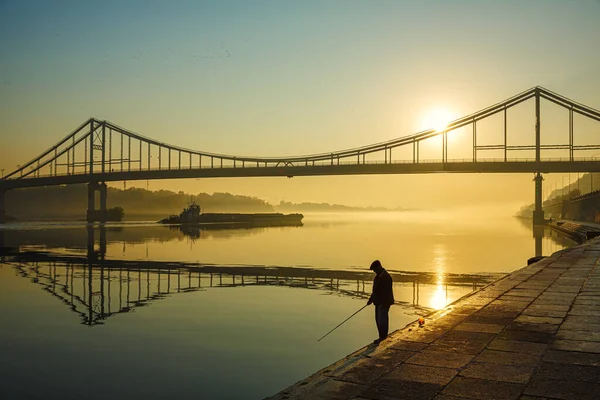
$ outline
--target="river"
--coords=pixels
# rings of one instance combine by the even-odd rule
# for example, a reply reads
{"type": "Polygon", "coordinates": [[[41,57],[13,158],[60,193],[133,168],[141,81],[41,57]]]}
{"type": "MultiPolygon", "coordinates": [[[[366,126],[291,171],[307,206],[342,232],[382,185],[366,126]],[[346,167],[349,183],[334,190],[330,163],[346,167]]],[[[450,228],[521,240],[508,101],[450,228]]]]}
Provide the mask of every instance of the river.
{"type": "MultiPolygon", "coordinates": [[[[318,339],[365,304],[373,277],[367,267],[376,258],[392,273],[397,304],[390,309],[392,331],[433,310],[439,309],[488,282],[526,265],[527,259],[534,256],[535,244],[529,222],[502,215],[472,218],[467,214],[408,211],[395,213],[307,214],[301,227],[182,231],[148,222],[133,222],[90,227],[78,222],[17,223],[0,225],[0,247],[4,248],[0,266],[0,368],[0,398],[115,399],[203,398],[210,399],[259,399],[272,394],[371,342],[377,335],[371,307],[366,309],[318,343],[318,339]]],[[[544,256],[572,244],[568,240],[546,230],[540,240],[544,256]]]]}

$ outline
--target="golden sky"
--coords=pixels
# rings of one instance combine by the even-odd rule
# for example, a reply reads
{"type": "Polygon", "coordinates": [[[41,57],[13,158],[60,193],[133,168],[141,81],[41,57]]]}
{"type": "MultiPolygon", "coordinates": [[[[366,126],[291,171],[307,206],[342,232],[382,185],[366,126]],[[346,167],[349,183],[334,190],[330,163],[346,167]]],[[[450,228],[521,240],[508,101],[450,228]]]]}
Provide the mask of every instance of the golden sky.
{"type": "MultiPolygon", "coordinates": [[[[230,155],[279,156],[330,152],[389,140],[421,131],[446,118],[457,118],[493,104],[538,84],[593,108],[600,109],[600,23],[600,1],[505,1],[501,2],[431,1],[180,2],[142,1],[87,3],[7,0],[0,3],[0,167],[5,174],[44,151],[91,116],[107,120],[154,139],[187,148],[230,155]]],[[[532,175],[438,175],[269,178],[151,181],[148,187],[197,192],[221,191],[257,196],[276,204],[280,200],[416,208],[465,207],[481,203],[509,209],[533,201],[532,175]]],[[[542,115],[546,137],[560,135],[565,116],[556,116],[549,105],[542,115]]],[[[517,141],[532,135],[533,123],[515,114],[510,136],[517,141]]],[[[471,154],[470,144],[457,138],[451,159],[471,154]]],[[[579,127],[581,140],[594,140],[600,131],[584,125],[579,127]]],[[[547,185],[566,179],[559,175],[547,177],[547,185]]],[[[145,187],[147,182],[127,183],[145,187]]],[[[489,137],[495,134],[492,120],[489,137]]]]}

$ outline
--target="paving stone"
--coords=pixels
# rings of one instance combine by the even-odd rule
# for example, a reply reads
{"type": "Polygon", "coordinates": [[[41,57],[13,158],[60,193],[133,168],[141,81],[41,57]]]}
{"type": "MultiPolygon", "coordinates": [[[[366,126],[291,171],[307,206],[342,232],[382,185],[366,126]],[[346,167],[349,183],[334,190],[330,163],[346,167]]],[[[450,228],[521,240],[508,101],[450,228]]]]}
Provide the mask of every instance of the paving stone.
{"type": "Polygon", "coordinates": [[[593,382],[600,383],[600,367],[596,366],[565,364],[543,362],[538,368],[535,374],[536,379],[537,378],[548,380],[563,380],[583,382],[593,382]]]}
{"type": "Polygon", "coordinates": [[[520,322],[515,320],[507,326],[506,330],[517,330],[538,332],[549,333],[554,333],[558,330],[559,324],[537,323],[530,323],[520,322]]]}
{"type": "Polygon", "coordinates": [[[465,377],[483,379],[506,382],[519,383],[524,384],[528,382],[534,371],[534,366],[526,365],[503,365],[483,363],[474,362],[469,364],[464,370],[460,372],[460,375],[465,377]]]}
{"type": "MultiPolygon", "coordinates": [[[[310,398],[334,400],[346,400],[355,396],[365,390],[365,386],[352,383],[337,381],[339,380],[330,379],[313,389],[308,395],[310,398]]],[[[291,396],[290,399],[295,398],[291,396]]]]}
{"type": "Polygon", "coordinates": [[[534,366],[540,361],[541,357],[540,355],[530,354],[523,354],[512,352],[485,349],[475,359],[476,362],[493,364],[510,365],[527,365],[534,366]]]}
{"type": "Polygon", "coordinates": [[[587,284],[581,288],[581,294],[585,295],[589,295],[598,296],[600,293],[600,285],[593,285],[589,284],[588,286],[587,284]]]}
{"type": "Polygon", "coordinates": [[[542,289],[532,290],[534,289],[513,288],[513,289],[505,293],[505,295],[510,296],[525,297],[530,298],[534,298],[540,295],[543,291],[542,289]]]}
{"type": "Polygon", "coordinates": [[[575,322],[571,321],[566,321],[559,327],[562,329],[570,330],[589,331],[596,332],[600,331],[600,324],[575,322]]]}
{"type": "Polygon", "coordinates": [[[516,329],[510,330],[507,329],[501,332],[498,336],[498,338],[502,339],[523,341],[541,343],[549,343],[554,339],[554,334],[542,332],[528,331],[524,331],[516,329]]]}
{"type": "Polygon", "coordinates": [[[576,298],[577,294],[575,293],[552,292],[550,292],[546,291],[538,297],[538,300],[551,300],[568,301],[572,301],[576,298]]]}
{"type": "Polygon", "coordinates": [[[457,330],[486,333],[498,333],[502,331],[506,326],[502,324],[491,324],[481,323],[467,322],[463,322],[455,327],[454,329],[457,330]]]}
{"type": "Polygon", "coordinates": [[[338,373],[329,375],[343,381],[361,384],[367,384],[372,382],[388,372],[396,365],[415,354],[415,352],[399,350],[390,350],[375,357],[361,359],[349,368],[338,373]]]}
{"type": "Polygon", "coordinates": [[[454,368],[447,368],[427,366],[411,364],[402,364],[383,377],[385,379],[393,379],[418,382],[430,383],[440,385],[446,385],[458,374],[458,370],[454,368]]]}
{"type": "Polygon", "coordinates": [[[600,353],[600,342],[586,341],[565,340],[561,339],[557,339],[551,344],[551,348],[556,350],[571,351],[579,352],[596,353],[600,353]]]}
{"type": "Polygon", "coordinates": [[[362,398],[372,400],[395,400],[400,399],[423,400],[428,400],[433,399],[438,392],[444,387],[444,386],[428,383],[398,380],[380,379],[368,388],[358,395],[362,398]]]}
{"type": "Polygon", "coordinates": [[[548,294],[557,293],[575,294],[579,292],[581,288],[581,285],[573,286],[569,286],[558,283],[556,285],[548,288],[544,293],[550,293],[548,294]]]}
{"type": "Polygon", "coordinates": [[[490,304],[486,306],[472,315],[471,318],[478,316],[495,316],[503,318],[506,317],[510,317],[514,318],[520,314],[521,310],[517,309],[512,305],[500,304],[494,304],[490,303],[490,304]]]}
{"type": "Polygon", "coordinates": [[[600,392],[600,384],[598,383],[584,382],[586,383],[572,381],[551,379],[553,380],[538,379],[534,378],[528,385],[523,393],[530,395],[550,397],[554,399],[583,400],[597,400],[600,392]]]}
{"type": "Polygon", "coordinates": [[[527,302],[529,303],[534,300],[537,296],[533,296],[529,297],[525,296],[505,295],[501,295],[498,300],[501,301],[506,301],[523,302],[527,302]]]}
{"type": "Polygon", "coordinates": [[[569,307],[573,304],[574,300],[559,299],[553,298],[537,298],[533,304],[538,305],[568,305],[569,307]]]}
{"type": "Polygon", "coordinates": [[[442,394],[466,397],[470,399],[493,400],[509,400],[518,399],[526,385],[486,380],[462,377],[458,376],[442,391],[442,394]]]}
{"type": "Polygon", "coordinates": [[[481,352],[492,339],[495,335],[491,334],[473,332],[452,330],[446,335],[430,344],[427,350],[449,352],[464,354],[470,354],[475,355],[481,352]]]}
{"type": "Polygon", "coordinates": [[[534,299],[540,295],[540,292],[536,292],[516,289],[511,290],[506,292],[498,298],[501,300],[507,300],[526,301],[530,301],[534,299]]]}
{"type": "Polygon", "coordinates": [[[566,305],[555,304],[553,305],[539,305],[534,303],[527,307],[527,310],[550,310],[561,311],[565,312],[569,311],[570,307],[566,305]]]}
{"type": "MultiPolygon", "coordinates": [[[[526,315],[522,314],[515,319],[515,321],[524,323],[543,324],[555,324],[557,325],[563,323],[563,318],[552,317],[536,316],[526,315]]],[[[525,313],[526,309],[524,312],[525,313]]]]}
{"type": "Polygon", "coordinates": [[[579,299],[586,300],[597,300],[598,296],[594,294],[590,293],[581,293],[576,297],[579,299]]]}
{"type": "Polygon", "coordinates": [[[599,310],[597,306],[573,306],[571,310],[569,311],[568,315],[577,315],[584,316],[588,315],[593,316],[600,316],[600,308],[599,310]]]}
{"type": "Polygon", "coordinates": [[[523,301],[501,300],[494,300],[488,305],[491,306],[497,306],[501,307],[506,310],[517,310],[521,311],[525,309],[531,302],[527,301],[523,301]]]}
{"type": "Polygon", "coordinates": [[[524,354],[541,355],[546,351],[548,345],[544,343],[539,343],[522,341],[501,339],[496,338],[486,347],[491,350],[496,350],[512,352],[524,354]]]}
{"type": "Polygon", "coordinates": [[[553,350],[548,350],[543,357],[543,361],[550,362],[568,364],[585,365],[596,366],[600,366],[600,354],[594,353],[584,353],[567,351],[553,350]]]}
{"type": "Polygon", "coordinates": [[[538,307],[534,308],[529,307],[521,313],[521,317],[527,316],[538,317],[548,317],[559,318],[561,321],[566,317],[567,313],[566,311],[549,310],[545,310],[538,307]]]}
{"type": "Polygon", "coordinates": [[[490,302],[501,296],[506,292],[502,290],[490,290],[482,289],[476,296],[483,299],[489,300],[489,302],[490,302]]]}
{"type": "Polygon", "coordinates": [[[536,290],[540,290],[542,291],[546,289],[553,281],[530,280],[517,286],[515,289],[536,290]]]}
{"type": "Polygon", "coordinates": [[[565,320],[565,323],[569,323],[580,324],[584,325],[591,324],[600,325],[600,317],[587,315],[586,316],[572,315],[568,315],[565,320]]]}
{"type": "Polygon", "coordinates": [[[336,379],[342,381],[351,383],[362,384],[367,385],[371,383],[382,376],[390,370],[389,368],[385,368],[381,366],[376,366],[374,362],[366,362],[362,363],[355,368],[351,369],[336,379]]]}
{"type": "Polygon", "coordinates": [[[444,339],[461,339],[488,343],[497,335],[492,333],[479,332],[475,332],[452,329],[444,336],[444,339]]]}
{"type": "Polygon", "coordinates": [[[469,316],[475,313],[480,310],[483,306],[478,305],[476,306],[454,306],[447,310],[448,312],[441,320],[447,323],[451,321],[455,325],[461,322],[469,316]]]}
{"type": "Polygon", "coordinates": [[[467,399],[467,400],[469,399],[465,397],[461,397],[446,395],[440,394],[442,395],[438,395],[432,399],[435,400],[462,400],[467,399]]]}
{"type": "Polygon", "coordinates": [[[390,346],[390,348],[397,350],[401,350],[418,351],[422,349],[428,345],[426,343],[414,342],[407,341],[403,340],[395,340],[390,346]]]}
{"type": "Polygon", "coordinates": [[[588,305],[593,306],[598,305],[598,301],[597,300],[589,299],[581,299],[577,298],[574,302],[573,304],[576,305],[588,305]]]}
{"type": "Polygon", "coordinates": [[[441,337],[445,334],[445,331],[441,329],[433,331],[422,331],[417,328],[406,334],[402,336],[402,340],[412,342],[426,343],[424,344],[430,343],[437,339],[441,337]]]}
{"type": "Polygon", "coordinates": [[[423,350],[405,361],[405,363],[451,368],[460,368],[464,366],[474,358],[474,355],[464,354],[460,354],[449,352],[435,351],[423,350]]]}
{"type": "Polygon", "coordinates": [[[507,325],[521,312],[515,312],[516,315],[510,316],[505,314],[505,313],[493,315],[492,313],[488,313],[484,314],[476,313],[470,316],[466,319],[464,323],[470,323],[493,324],[507,325]]]}
{"type": "Polygon", "coordinates": [[[562,326],[557,333],[556,338],[560,339],[582,341],[589,341],[600,342],[600,332],[590,331],[582,331],[562,329],[562,326]]]}

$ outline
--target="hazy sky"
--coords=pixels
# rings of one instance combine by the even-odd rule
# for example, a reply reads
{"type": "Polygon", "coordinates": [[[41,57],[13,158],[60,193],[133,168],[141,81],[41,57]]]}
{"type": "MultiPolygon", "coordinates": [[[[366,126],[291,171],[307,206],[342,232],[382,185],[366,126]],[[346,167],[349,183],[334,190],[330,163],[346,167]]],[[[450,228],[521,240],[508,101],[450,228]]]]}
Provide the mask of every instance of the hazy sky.
{"type": "MultiPolygon", "coordinates": [[[[203,151],[236,155],[275,156],[328,152],[392,139],[425,129],[430,114],[439,108],[457,118],[539,85],[600,110],[600,1],[278,1],[26,1],[0,0],[0,167],[6,173],[45,150],[92,115],[161,141],[203,151]]],[[[258,196],[271,201],[323,201],[347,204],[418,207],[467,206],[479,202],[515,207],[533,201],[531,175],[420,175],[402,176],[220,179],[150,182],[150,189],[164,188],[189,191],[221,191],[258,196]]],[[[549,176],[549,184],[563,176],[549,176]]]]}

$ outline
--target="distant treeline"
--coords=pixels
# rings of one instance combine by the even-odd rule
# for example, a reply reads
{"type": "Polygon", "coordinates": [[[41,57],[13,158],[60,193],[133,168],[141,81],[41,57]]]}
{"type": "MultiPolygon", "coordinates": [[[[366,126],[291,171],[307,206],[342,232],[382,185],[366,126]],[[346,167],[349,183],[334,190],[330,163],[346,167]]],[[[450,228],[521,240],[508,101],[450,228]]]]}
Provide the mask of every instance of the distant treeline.
{"type": "Polygon", "coordinates": [[[384,207],[358,207],[342,205],[338,204],[320,203],[305,202],[301,203],[296,203],[282,201],[275,207],[277,211],[284,212],[342,212],[371,211],[399,211],[403,209],[397,208],[392,210],[384,207]]]}
{"type": "MultiPolygon", "coordinates": [[[[235,195],[228,193],[216,193],[212,194],[202,193],[193,195],[182,192],[177,193],[165,190],[153,191],[137,188],[132,188],[124,190],[108,187],[107,207],[122,207],[125,212],[125,220],[138,219],[145,216],[165,216],[178,213],[193,200],[202,206],[202,211],[209,212],[274,212],[273,206],[261,199],[255,197],[235,195]]],[[[87,206],[87,185],[68,185],[14,190],[7,192],[6,197],[7,214],[20,220],[35,219],[53,219],[57,218],[84,219],[86,214],[87,206]]],[[[99,201],[97,196],[96,204],[98,208],[99,201]]]]}
{"type": "MultiPolygon", "coordinates": [[[[151,191],[139,188],[130,188],[126,190],[110,187],[108,189],[107,208],[122,207],[125,215],[124,220],[157,219],[173,214],[177,214],[192,201],[199,204],[203,212],[301,212],[341,212],[364,211],[401,211],[401,208],[391,210],[383,207],[355,207],[337,204],[304,202],[296,203],[281,201],[276,207],[261,198],[227,193],[208,193],[189,194],[181,191],[176,193],[168,190],[151,191]]],[[[22,189],[8,191],[6,195],[7,214],[20,220],[45,219],[85,219],[87,207],[87,185],[69,185],[22,189]]],[[[97,193],[96,198],[96,209],[99,204],[99,197],[97,193]]]]}

